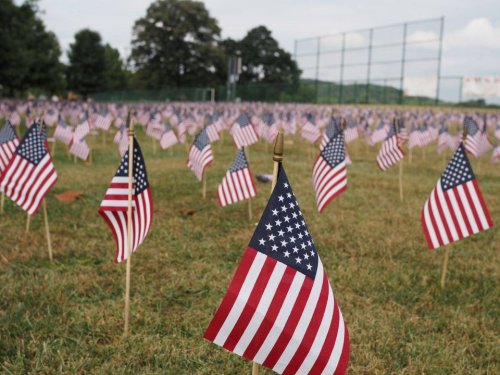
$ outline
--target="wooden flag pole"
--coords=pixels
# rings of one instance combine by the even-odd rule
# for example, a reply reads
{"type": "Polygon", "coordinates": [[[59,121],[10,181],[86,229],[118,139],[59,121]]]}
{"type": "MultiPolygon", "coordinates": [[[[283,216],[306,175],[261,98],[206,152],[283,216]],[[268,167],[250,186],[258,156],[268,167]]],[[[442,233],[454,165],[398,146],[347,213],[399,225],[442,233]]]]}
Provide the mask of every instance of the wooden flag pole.
{"type": "Polygon", "coordinates": [[[206,171],[203,172],[202,183],[202,195],[203,199],[206,199],[206,171]]]}
{"type": "Polygon", "coordinates": [[[440,283],[442,290],[445,286],[446,276],[447,272],[449,255],[449,248],[450,246],[449,245],[445,247],[445,254],[443,264],[441,278],[440,283]]]}
{"type": "MultiPolygon", "coordinates": [[[[400,200],[403,201],[403,162],[404,158],[399,161],[399,186],[400,200]]],[[[394,124],[396,128],[397,138],[398,136],[399,137],[400,128],[399,130],[399,122],[397,117],[395,117],[394,120],[394,124]]],[[[398,138],[398,142],[399,142],[399,138],[398,138]]]]}
{"type": "MultiPolygon", "coordinates": [[[[284,137],[283,130],[280,130],[276,138],[274,143],[273,162],[273,178],[272,183],[271,194],[275,187],[277,182],[279,167],[280,163],[283,161],[284,141],[284,137]]],[[[253,362],[252,367],[252,375],[259,375],[259,365],[255,362],[253,362]]]]}
{"type": "Polygon", "coordinates": [[[46,199],[43,199],[42,206],[43,204],[43,211],[45,227],[47,241],[48,249],[49,260],[51,261],[53,260],[52,251],[51,241],[49,225],[47,212],[46,203],[46,199]]]}
{"type": "MultiPolygon", "coordinates": [[[[248,216],[250,222],[252,219],[252,199],[253,198],[249,197],[248,202],[248,216]]],[[[243,149],[244,152],[247,159],[247,163],[249,163],[248,152],[248,148],[244,146],[243,149]]]]}
{"type": "Polygon", "coordinates": [[[128,169],[128,199],[127,222],[127,248],[126,277],[125,300],[124,323],[124,337],[127,337],[129,332],[129,321],[130,299],[130,287],[132,244],[132,216],[133,174],[134,140],[134,124],[130,120],[130,111],[127,118],[127,122],[129,126],[129,147],[128,154],[129,152],[128,169]]]}

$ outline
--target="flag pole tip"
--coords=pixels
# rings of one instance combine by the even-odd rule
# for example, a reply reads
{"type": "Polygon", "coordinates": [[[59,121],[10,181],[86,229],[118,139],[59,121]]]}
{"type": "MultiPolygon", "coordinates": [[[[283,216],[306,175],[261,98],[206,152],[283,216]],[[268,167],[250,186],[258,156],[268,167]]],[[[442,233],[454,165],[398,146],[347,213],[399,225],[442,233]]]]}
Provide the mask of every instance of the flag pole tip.
{"type": "Polygon", "coordinates": [[[284,148],[284,134],[282,130],[280,130],[275,140],[274,147],[273,160],[277,162],[282,162],[283,158],[284,148]]]}

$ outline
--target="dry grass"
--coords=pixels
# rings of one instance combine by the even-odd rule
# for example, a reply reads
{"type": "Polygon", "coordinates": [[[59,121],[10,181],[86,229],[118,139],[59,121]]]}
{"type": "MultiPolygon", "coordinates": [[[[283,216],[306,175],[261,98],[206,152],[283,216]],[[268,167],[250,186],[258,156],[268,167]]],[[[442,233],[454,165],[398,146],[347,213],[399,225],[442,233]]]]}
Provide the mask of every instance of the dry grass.
{"type": "MultiPolygon", "coordinates": [[[[55,257],[52,264],[47,259],[42,215],[33,218],[30,234],[24,233],[26,215],[8,201],[0,225],[0,372],[7,374],[250,374],[251,365],[245,360],[203,340],[202,335],[223,296],[244,249],[251,237],[256,223],[248,221],[246,203],[223,209],[218,207],[215,197],[216,186],[236,153],[227,134],[223,143],[214,145],[215,163],[208,171],[208,199],[201,200],[201,185],[185,166],[186,150],[184,145],[153,155],[152,143],[139,131],[155,202],[155,217],[150,235],[132,259],[131,335],[126,341],[122,339],[124,279],[125,266],[113,264],[114,244],[110,232],[97,213],[99,203],[118,163],[116,149],[109,138],[105,147],[100,137],[95,139],[94,165],[90,167],[69,160],[58,143],[55,160],[60,180],[47,200],[55,257]],[[56,202],[53,194],[76,188],[85,192],[85,197],[71,204],[56,202]]],[[[331,280],[350,331],[351,341],[350,374],[500,374],[499,309],[499,254],[498,227],[452,245],[446,290],[438,286],[444,250],[428,251],[420,226],[420,209],[444,167],[444,158],[437,156],[434,145],[428,147],[425,160],[423,150],[415,150],[411,166],[406,160],[404,167],[405,201],[399,202],[397,167],[383,174],[374,163],[375,151],[358,141],[348,146],[354,162],[349,168],[349,189],[321,215],[316,212],[310,178],[313,159],[312,147],[293,136],[285,147],[285,167],[331,280]]],[[[500,222],[500,168],[484,158],[472,162],[494,222],[500,222]]],[[[250,161],[255,175],[272,171],[271,147],[260,143],[250,148],[250,161]]],[[[270,185],[258,184],[259,196],[253,202],[254,216],[259,218],[268,197],[270,185]]]]}

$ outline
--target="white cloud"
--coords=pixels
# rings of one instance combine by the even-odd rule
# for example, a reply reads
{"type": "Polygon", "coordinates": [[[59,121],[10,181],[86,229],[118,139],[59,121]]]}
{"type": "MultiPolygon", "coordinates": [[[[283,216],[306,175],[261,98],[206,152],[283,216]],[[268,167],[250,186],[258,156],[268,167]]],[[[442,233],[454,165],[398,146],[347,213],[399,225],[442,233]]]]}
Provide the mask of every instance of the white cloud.
{"type": "Polygon", "coordinates": [[[475,18],[468,23],[464,28],[450,33],[445,39],[445,44],[446,48],[475,48],[496,49],[500,49],[500,22],[498,22],[494,25],[488,18],[475,18]]]}

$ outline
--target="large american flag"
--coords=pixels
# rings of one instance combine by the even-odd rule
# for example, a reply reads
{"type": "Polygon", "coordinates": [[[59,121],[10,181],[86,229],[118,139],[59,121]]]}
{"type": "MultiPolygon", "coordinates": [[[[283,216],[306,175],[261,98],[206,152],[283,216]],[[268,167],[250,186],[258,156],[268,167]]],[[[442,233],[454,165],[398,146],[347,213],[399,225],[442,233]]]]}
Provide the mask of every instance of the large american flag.
{"type": "Polygon", "coordinates": [[[328,204],[332,200],[346,190],[347,186],[346,158],[344,136],[341,130],[329,141],[320,153],[314,164],[313,171],[313,185],[316,196],[317,209],[321,213],[328,204]]]}
{"type": "Polygon", "coordinates": [[[227,293],[206,331],[204,337],[226,349],[280,373],[315,374],[345,374],[349,358],[349,338],[346,325],[331,286],[286,175],[284,169],[280,166],[276,185],[265,210],[232,280],[227,293]]]}
{"type": "Polygon", "coordinates": [[[31,215],[35,214],[47,193],[48,193],[57,181],[57,174],[46,146],[46,135],[44,130],[44,126],[40,127],[37,123],[30,127],[14,153],[8,165],[0,178],[0,190],[31,215]]]}
{"type": "Polygon", "coordinates": [[[231,133],[238,149],[242,148],[246,146],[250,146],[258,141],[258,137],[253,127],[247,114],[243,113],[238,118],[231,129],[231,133]]]}
{"type": "Polygon", "coordinates": [[[202,180],[205,167],[209,165],[213,160],[213,156],[206,129],[202,129],[195,138],[193,143],[190,149],[188,157],[187,165],[195,174],[198,180],[202,180]]]}
{"type": "Polygon", "coordinates": [[[8,120],[4,125],[0,131],[0,176],[7,167],[15,151],[19,144],[18,138],[10,122],[8,120]]]}
{"type": "Polygon", "coordinates": [[[423,229],[429,248],[434,249],[485,230],[491,227],[493,223],[473,172],[463,144],[460,144],[453,157],[448,164],[422,209],[421,218],[423,229]]]}
{"type": "Polygon", "coordinates": [[[244,150],[239,149],[236,157],[223,179],[221,183],[218,187],[218,199],[219,205],[223,207],[255,196],[256,192],[252,174],[246,158],[244,150]]]}
{"type": "Polygon", "coordinates": [[[132,250],[128,251],[127,223],[128,203],[128,172],[129,154],[127,151],[123,156],[121,162],[107,190],[104,198],[99,208],[99,213],[108,225],[114,235],[116,246],[116,250],[115,261],[119,263],[127,259],[129,254],[135,252],[138,247],[144,240],[151,226],[153,215],[153,201],[147,175],[145,162],[139,145],[134,137],[133,152],[133,174],[132,229],[132,250]]]}
{"type": "Polygon", "coordinates": [[[399,136],[398,136],[395,124],[392,124],[385,140],[377,156],[377,163],[381,170],[385,171],[392,166],[402,159],[404,155],[403,151],[400,146],[399,136]]]}

